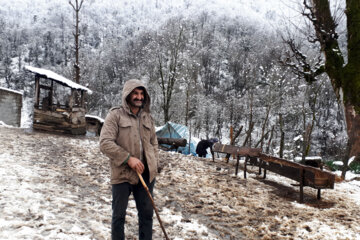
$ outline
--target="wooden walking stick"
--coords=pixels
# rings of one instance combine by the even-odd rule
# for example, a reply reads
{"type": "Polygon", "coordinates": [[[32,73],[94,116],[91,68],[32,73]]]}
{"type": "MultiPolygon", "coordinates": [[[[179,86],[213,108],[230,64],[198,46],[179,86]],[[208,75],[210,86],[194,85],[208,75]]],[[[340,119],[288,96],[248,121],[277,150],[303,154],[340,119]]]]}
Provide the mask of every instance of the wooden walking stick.
{"type": "Polygon", "coordinates": [[[138,171],[137,173],[139,178],[143,186],[146,190],[149,197],[151,201],[157,217],[160,224],[162,230],[165,236],[165,239],[168,240],[169,240],[169,239],[166,233],[165,229],[162,224],[162,222],[160,218],[159,214],[156,207],[150,192],[147,186],[140,173],[138,171]]]}

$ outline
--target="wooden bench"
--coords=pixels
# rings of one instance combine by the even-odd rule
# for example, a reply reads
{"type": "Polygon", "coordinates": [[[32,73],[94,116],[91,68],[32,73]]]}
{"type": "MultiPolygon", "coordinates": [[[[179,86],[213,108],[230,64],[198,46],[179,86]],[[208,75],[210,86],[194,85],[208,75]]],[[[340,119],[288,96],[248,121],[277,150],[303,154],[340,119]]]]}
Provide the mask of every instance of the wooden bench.
{"type": "Polygon", "coordinates": [[[334,189],[335,175],[331,173],[315,167],[303,165],[298,163],[264,154],[258,148],[238,147],[218,143],[213,146],[212,152],[214,161],[214,152],[233,154],[237,159],[235,175],[237,176],[240,157],[245,157],[244,172],[244,177],[246,179],[247,165],[259,166],[259,176],[261,173],[261,169],[264,169],[264,180],[266,177],[266,171],[268,170],[283,176],[299,182],[300,192],[300,202],[303,203],[303,187],[308,186],[317,189],[317,199],[321,199],[321,189],[334,189]]]}
{"type": "MultiPolygon", "coordinates": [[[[261,150],[260,148],[239,147],[230,145],[226,145],[218,143],[215,143],[212,147],[212,153],[213,161],[215,161],[214,151],[215,152],[230,154],[236,156],[237,161],[235,171],[235,175],[237,175],[238,171],[240,157],[256,157],[260,154],[261,150]]],[[[244,176],[246,179],[246,174],[244,170],[244,176]]]]}

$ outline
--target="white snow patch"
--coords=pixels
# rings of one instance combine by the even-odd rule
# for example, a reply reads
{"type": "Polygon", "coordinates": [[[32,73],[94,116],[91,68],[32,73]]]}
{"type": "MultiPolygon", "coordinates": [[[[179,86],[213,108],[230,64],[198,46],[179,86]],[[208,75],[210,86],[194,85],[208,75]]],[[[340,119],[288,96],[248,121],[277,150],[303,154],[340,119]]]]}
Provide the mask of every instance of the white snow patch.
{"type": "Polygon", "coordinates": [[[102,118],[98,116],[92,115],[90,115],[86,114],[85,117],[93,118],[96,119],[102,123],[104,123],[105,120],[102,118]]]}

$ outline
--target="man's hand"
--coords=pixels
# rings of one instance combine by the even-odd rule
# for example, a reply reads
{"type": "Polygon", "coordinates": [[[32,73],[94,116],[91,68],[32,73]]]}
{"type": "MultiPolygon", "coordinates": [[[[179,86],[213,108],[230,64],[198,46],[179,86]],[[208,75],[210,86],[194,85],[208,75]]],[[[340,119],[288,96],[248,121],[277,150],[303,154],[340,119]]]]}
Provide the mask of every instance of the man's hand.
{"type": "Polygon", "coordinates": [[[140,173],[141,174],[142,174],[144,170],[144,166],[142,162],[137,158],[133,157],[130,157],[128,160],[127,164],[135,171],[140,173]]]}

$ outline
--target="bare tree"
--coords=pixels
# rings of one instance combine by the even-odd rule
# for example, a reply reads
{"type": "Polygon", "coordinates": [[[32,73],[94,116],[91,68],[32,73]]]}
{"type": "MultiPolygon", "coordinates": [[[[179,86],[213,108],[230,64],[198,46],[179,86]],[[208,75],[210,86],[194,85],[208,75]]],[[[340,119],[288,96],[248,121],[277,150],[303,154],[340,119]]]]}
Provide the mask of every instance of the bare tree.
{"type": "Polygon", "coordinates": [[[80,49],[79,42],[79,38],[80,34],[79,25],[80,21],[79,17],[79,13],[83,4],[84,0],[75,0],[75,4],[72,3],[72,1],[69,1],[69,3],[72,7],[75,13],[75,33],[73,33],[75,40],[75,59],[74,70],[75,72],[74,79],[76,83],[80,83],[80,74],[79,55],[79,47],[80,49]]]}
{"type": "Polygon", "coordinates": [[[324,57],[324,64],[321,60],[315,68],[307,64],[306,56],[301,54],[298,48],[294,48],[289,44],[290,48],[294,54],[294,58],[300,59],[300,63],[305,63],[299,67],[297,72],[303,76],[306,81],[310,83],[317,80],[316,77],[323,73],[327,74],[331,82],[331,84],[337,98],[342,104],[345,114],[348,138],[348,147],[346,156],[344,158],[344,169],[341,177],[345,177],[349,156],[356,156],[356,160],[360,160],[360,65],[360,35],[358,34],[360,27],[360,22],[358,18],[360,11],[360,5],[358,1],[346,0],[347,34],[347,64],[345,60],[346,55],[341,50],[339,46],[339,36],[336,30],[338,23],[336,16],[332,16],[330,7],[329,0],[303,0],[303,9],[302,14],[311,24],[315,32],[313,36],[309,34],[307,39],[312,43],[318,43],[320,46],[320,50],[324,57]]]}
{"type": "Polygon", "coordinates": [[[302,163],[305,163],[305,157],[309,155],[311,144],[311,135],[313,131],[316,121],[316,120],[320,118],[320,114],[315,114],[320,111],[316,107],[316,106],[320,90],[322,86],[321,82],[318,87],[315,87],[315,89],[310,89],[311,92],[309,97],[308,98],[308,102],[310,106],[311,121],[309,124],[307,121],[307,116],[305,108],[305,102],[304,100],[302,109],[303,119],[303,140],[302,159],[302,163]]]}
{"type": "Polygon", "coordinates": [[[158,57],[159,69],[158,68],[160,79],[160,84],[163,100],[162,106],[164,118],[164,123],[168,122],[171,118],[170,111],[172,96],[175,86],[176,81],[178,80],[177,76],[179,61],[180,54],[180,50],[182,42],[183,27],[180,27],[179,33],[174,41],[170,47],[169,65],[162,62],[166,61],[159,53],[158,57]]]}

